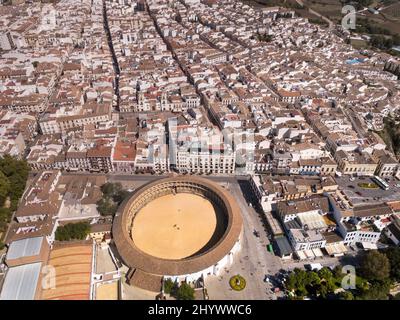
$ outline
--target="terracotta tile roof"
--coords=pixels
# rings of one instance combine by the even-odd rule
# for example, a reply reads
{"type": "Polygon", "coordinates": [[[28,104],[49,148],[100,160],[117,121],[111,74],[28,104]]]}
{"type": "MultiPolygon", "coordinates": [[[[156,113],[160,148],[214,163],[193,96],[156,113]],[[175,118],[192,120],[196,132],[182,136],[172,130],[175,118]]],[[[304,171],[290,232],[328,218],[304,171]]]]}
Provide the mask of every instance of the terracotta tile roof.
{"type": "Polygon", "coordinates": [[[116,161],[134,161],[136,157],[136,146],[134,142],[130,141],[129,140],[125,141],[118,140],[115,147],[114,151],[113,160],[116,161]]]}

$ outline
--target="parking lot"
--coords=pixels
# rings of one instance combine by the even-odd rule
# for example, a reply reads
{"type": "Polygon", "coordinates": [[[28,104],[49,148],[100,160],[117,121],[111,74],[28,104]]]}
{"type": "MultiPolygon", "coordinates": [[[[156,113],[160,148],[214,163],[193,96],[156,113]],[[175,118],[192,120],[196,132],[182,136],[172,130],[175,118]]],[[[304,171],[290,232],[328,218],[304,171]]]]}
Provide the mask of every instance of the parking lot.
{"type": "Polygon", "coordinates": [[[400,181],[394,178],[389,178],[387,182],[389,185],[389,190],[384,190],[379,187],[375,189],[369,189],[361,187],[359,184],[368,183],[374,183],[371,177],[361,177],[351,178],[348,176],[338,178],[340,177],[335,178],[339,186],[343,191],[344,193],[353,204],[371,204],[375,203],[380,202],[392,201],[400,199],[400,181]]]}

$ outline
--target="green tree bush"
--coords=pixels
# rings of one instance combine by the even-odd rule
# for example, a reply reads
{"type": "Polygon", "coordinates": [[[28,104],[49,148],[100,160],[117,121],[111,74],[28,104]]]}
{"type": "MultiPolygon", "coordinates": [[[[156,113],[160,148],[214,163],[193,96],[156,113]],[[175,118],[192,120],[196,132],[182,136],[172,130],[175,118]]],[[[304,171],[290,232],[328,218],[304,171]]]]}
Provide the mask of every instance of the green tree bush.
{"type": "Polygon", "coordinates": [[[384,280],[389,278],[390,272],[390,265],[389,260],[386,255],[376,250],[370,250],[362,257],[361,262],[361,266],[360,270],[363,277],[364,277],[368,280],[384,280]]]}
{"type": "Polygon", "coordinates": [[[104,197],[97,201],[97,209],[100,214],[104,216],[115,215],[119,205],[130,195],[130,192],[123,190],[121,183],[107,183],[100,187],[104,197]]]}
{"type": "Polygon", "coordinates": [[[400,280],[400,248],[398,247],[390,247],[384,251],[384,253],[388,259],[389,260],[390,268],[390,278],[395,281],[399,282],[400,280]]]}
{"type": "Polygon", "coordinates": [[[373,281],[368,288],[369,289],[362,289],[358,298],[360,300],[388,300],[389,296],[390,286],[390,282],[388,279],[384,281],[373,281]]]}
{"type": "Polygon", "coordinates": [[[164,292],[168,294],[173,294],[175,290],[174,290],[176,287],[176,283],[170,279],[166,279],[164,282],[164,292]]]}
{"type": "Polygon", "coordinates": [[[11,221],[12,213],[17,209],[18,203],[25,189],[26,182],[29,174],[29,166],[25,160],[19,160],[16,158],[6,154],[4,157],[0,157],[0,231],[4,233],[7,230],[8,224],[11,221]],[[10,201],[6,207],[6,200],[10,201]]]}
{"type": "Polygon", "coordinates": [[[88,222],[81,222],[77,223],[71,223],[67,224],[64,226],[59,226],[56,231],[56,235],[55,236],[56,240],[61,241],[80,240],[84,240],[89,233],[90,231],[90,226],[88,222]]]}
{"type": "Polygon", "coordinates": [[[182,283],[177,290],[176,294],[176,298],[179,300],[193,300],[195,299],[194,294],[194,290],[190,285],[186,283],[182,283]]]}

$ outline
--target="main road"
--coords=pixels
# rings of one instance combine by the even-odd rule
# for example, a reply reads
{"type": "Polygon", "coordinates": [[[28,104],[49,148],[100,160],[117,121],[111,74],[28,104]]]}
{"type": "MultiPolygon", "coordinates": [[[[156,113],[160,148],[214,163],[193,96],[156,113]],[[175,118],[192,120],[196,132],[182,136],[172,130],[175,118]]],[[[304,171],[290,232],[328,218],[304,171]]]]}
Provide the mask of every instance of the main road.
{"type": "MultiPolygon", "coordinates": [[[[170,177],[177,173],[172,173],[160,175],[154,174],[155,175],[147,174],[134,174],[112,173],[100,173],[78,172],[68,172],[64,171],[62,175],[91,175],[106,176],[108,182],[112,182],[129,183],[133,183],[146,184],[144,183],[155,181],[159,179],[170,177]]],[[[199,176],[219,183],[236,183],[240,180],[249,180],[250,176],[246,175],[217,175],[201,175],[199,176]]]]}
{"type": "MultiPolygon", "coordinates": [[[[246,299],[252,300],[256,299],[271,300],[278,298],[271,292],[272,286],[268,283],[264,282],[265,275],[275,275],[282,266],[281,259],[267,251],[266,246],[269,242],[267,233],[263,229],[263,222],[259,214],[253,207],[249,205],[238,182],[237,178],[232,177],[233,183],[221,180],[226,183],[225,187],[236,200],[240,208],[243,220],[243,232],[241,240],[241,251],[234,255],[234,260],[232,265],[224,270],[217,276],[210,276],[206,278],[205,283],[209,296],[211,300],[218,299],[226,300],[233,299],[237,299],[241,300],[246,299]],[[229,280],[231,276],[236,274],[240,274],[245,278],[247,283],[245,290],[238,292],[232,290],[229,286],[229,280]],[[254,234],[255,229],[259,233],[258,236],[254,234]]],[[[211,180],[220,179],[225,179],[220,177],[212,177],[211,180]]],[[[244,178],[238,177],[242,182],[244,178]]]]}

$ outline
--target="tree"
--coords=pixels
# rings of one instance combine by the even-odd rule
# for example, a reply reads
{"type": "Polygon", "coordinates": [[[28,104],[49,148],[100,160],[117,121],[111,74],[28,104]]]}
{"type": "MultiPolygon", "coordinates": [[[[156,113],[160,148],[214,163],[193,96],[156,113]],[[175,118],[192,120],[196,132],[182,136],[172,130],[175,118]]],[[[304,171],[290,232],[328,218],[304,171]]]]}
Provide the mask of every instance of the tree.
{"type": "Polygon", "coordinates": [[[131,193],[129,191],[125,190],[119,190],[113,197],[113,201],[119,204],[121,204],[131,193]]]}
{"type": "Polygon", "coordinates": [[[317,289],[317,294],[318,294],[323,298],[325,298],[329,293],[333,293],[337,287],[336,288],[335,279],[332,272],[329,268],[325,267],[320,270],[319,270],[318,274],[320,278],[321,279],[320,284],[317,289]]]}
{"type": "Polygon", "coordinates": [[[357,290],[361,292],[364,291],[368,289],[369,285],[367,280],[357,275],[356,278],[356,286],[357,290]]]}
{"type": "Polygon", "coordinates": [[[11,210],[9,208],[1,207],[0,210],[0,221],[10,222],[11,214],[11,210]]]}
{"type": "Polygon", "coordinates": [[[0,220],[0,233],[4,233],[7,229],[8,223],[6,221],[2,220],[0,220]]]}
{"type": "Polygon", "coordinates": [[[103,198],[100,199],[97,203],[97,209],[100,214],[104,216],[113,215],[115,214],[117,210],[119,205],[130,195],[130,192],[122,189],[122,185],[119,183],[107,183],[101,186],[101,190],[103,194],[103,198]]]}
{"type": "Polygon", "coordinates": [[[359,297],[360,300],[387,300],[388,298],[389,293],[390,289],[390,281],[386,280],[384,281],[375,281],[370,285],[368,289],[362,291],[359,297]]]}
{"type": "Polygon", "coordinates": [[[265,33],[263,34],[257,33],[257,39],[262,42],[267,42],[267,43],[272,41],[273,40],[273,36],[265,33]]]}
{"type": "Polygon", "coordinates": [[[361,261],[361,272],[364,277],[368,280],[384,280],[389,277],[390,269],[389,259],[387,258],[385,254],[381,253],[376,250],[369,250],[364,256],[361,261]]]}
{"type": "Polygon", "coordinates": [[[97,202],[97,209],[99,213],[103,216],[107,216],[111,215],[113,216],[116,212],[118,208],[118,205],[114,203],[111,199],[107,198],[102,198],[98,201],[97,202]]]}
{"type": "Polygon", "coordinates": [[[178,289],[176,294],[176,298],[179,300],[194,300],[194,290],[189,284],[185,283],[183,283],[178,289]]]}
{"type": "Polygon", "coordinates": [[[80,222],[76,223],[71,223],[67,224],[64,226],[59,226],[56,231],[56,235],[55,236],[56,240],[61,241],[80,240],[84,240],[89,232],[90,232],[90,226],[88,222],[80,222]]]}
{"type": "Polygon", "coordinates": [[[104,196],[108,197],[112,197],[122,190],[122,185],[119,183],[112,183],[108,182],[101,186],[101,190],[104,196]]]}
{"type": "Polygon", "coordinates": [[[0,230],[5,231],[13,213],[17,208],[18,203],[24,191],[29,172],[29,166],[25,160],[19,160],[9,155],[5,155],[4,157],[0,157],[0,230]],[[6,208],[4,207],[6,199],[10,199],[10,205],[6,208]]]}
{"type": "Polygon", "coordinates": [[[387,249],[384,252],[389,261],[390,267],[390,278],[396,281],[400,281],[400,248],[398,247],[391,247],[387,249]]]}
{"type": "Polygon", "coordinates": [[[8,195],[9,195],[10,189],[10,184],[9,179],[5,176],[3,172],[0,171],[0,206],[3,206],[8,195]]]}
{"type": "Polygon", "coordinates": [[[333,269],[332,274],[334,278],[336,283],[339,284],[340,284],[344,276],[344,273],[342,271],[342,266],[338,265],[333,269]]]}
{"type": "Polygon", "coordinates": [[[354,296],[352,292],[347,290],[345,291],[340,292],[338,296],[340,300],[354,300],[354,296]]]}
{"type": "Polygon", "coordinates": [[[176,288],[176,282],[175,282],[168,278],[164,282],[164,292],[168,294],[173,294],[176,288]]]}
{"type": "Polygon", "coordinates": [[[305,287],[307,290],[308,294],[313,294],[313,295],[317,294],[317,288],[320,286],[321,280],[317,272],[313,271],[309,271],[311,272],[306,272],[305,283],[305,287]]]}
{"type": "Polygon", "coordinates": [[[288,277],[286,282],[286,286],[289,291],[294,291],[297,296],[299,297],[303,297],[308,295],[308,289],[307,291],[306,287],[308,284],[311,277],[308,277],[306,271],[301,269],[296,268],[288,277]]]}
{"type": "Polygon", "coordinates": [[[393,45],[397,46],[400,45],[400,35],[398,34],[394,34],[392,38],[393,42],[393,45]]]}
{"type": "Polygon", "coordinates": [[[328,268],[326,267],[324,267],[318,271],[318,274],[321,279],[328,280],[332,279],[333,277],[332,271],[328,268]]]}

